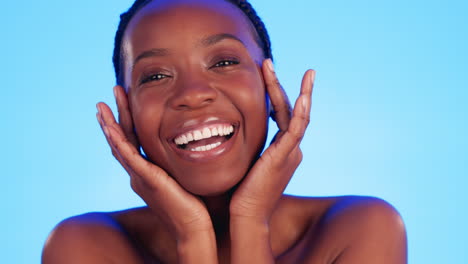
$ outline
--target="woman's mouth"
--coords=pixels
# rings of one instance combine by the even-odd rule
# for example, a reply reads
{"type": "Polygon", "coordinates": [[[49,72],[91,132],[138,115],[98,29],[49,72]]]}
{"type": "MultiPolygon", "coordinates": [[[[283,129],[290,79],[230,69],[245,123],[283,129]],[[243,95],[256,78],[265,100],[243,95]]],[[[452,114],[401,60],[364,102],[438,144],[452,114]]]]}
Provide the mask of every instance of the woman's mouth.
{"type": "Polygon", "coordinates": [[[214,124],[212,125],[203,127],[203,128],[194,129],[186,132],[178,136],[174,140],[174,142],[179,149],[192,152],[204,152],[216,149],[231,138],[234,134],[235,129],[233,125],[229,124],[214,124]]]}

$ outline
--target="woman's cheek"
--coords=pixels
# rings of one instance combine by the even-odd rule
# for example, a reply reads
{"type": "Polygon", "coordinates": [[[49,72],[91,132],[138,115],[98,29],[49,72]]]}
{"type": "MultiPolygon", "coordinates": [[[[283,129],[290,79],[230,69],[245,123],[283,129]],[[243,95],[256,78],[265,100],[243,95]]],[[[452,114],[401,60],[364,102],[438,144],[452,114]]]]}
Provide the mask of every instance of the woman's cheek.
{"type": "MultiPolygon", "coordinates": [[[[137,136],[142,147],[147,150],[152,149],[160,136],[158,134],[160,130],[160,122],[162,118],[163,109],[161,109],[162,102],[157,97],[153,95],[149,92],[142,92],[134,95],[132,102],[132,116],[137,136]]],[[[146,150],[145,153],[149,153],[146,150]]]]}

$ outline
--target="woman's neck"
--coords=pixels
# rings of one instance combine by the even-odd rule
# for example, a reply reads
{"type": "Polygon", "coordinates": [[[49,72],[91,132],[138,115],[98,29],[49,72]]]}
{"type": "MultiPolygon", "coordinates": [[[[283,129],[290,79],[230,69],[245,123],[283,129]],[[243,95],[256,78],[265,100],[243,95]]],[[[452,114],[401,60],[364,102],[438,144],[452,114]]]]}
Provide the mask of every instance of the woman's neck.
{"type": "Polygon", "coordinates": [[[202,197],[202,199],[205,204],[210,215],[211,219],[218,243],[219,246],[221,243],[226,242],[230,240],[229,233],[229,227],[230,221],[229,214],[229,208],[232,192],[228,192],[218,196],[202,197]]]}

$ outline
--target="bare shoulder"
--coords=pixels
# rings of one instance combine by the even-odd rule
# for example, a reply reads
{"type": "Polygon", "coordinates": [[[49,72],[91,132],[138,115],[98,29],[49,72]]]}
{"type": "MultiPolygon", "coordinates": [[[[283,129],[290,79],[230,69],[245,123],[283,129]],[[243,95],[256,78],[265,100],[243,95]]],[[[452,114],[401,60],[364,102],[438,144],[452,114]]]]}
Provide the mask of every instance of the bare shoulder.
{"type": "Polygon", "coordinates": [[[350,264],[357,263],[400,264],[407,263],[407,248],[406,231],[402,218],[396,209],[390,204],[384,200],[373,197],[351,196],[345,197],[330,208],[323,220],[323,226],[331,236],[338,237],[331,240],[340,247],[335,251],[339,254],[333,257],[333,263],[345,263],[350,264]]]}
{"type": "Polygon", "coordinates": [[[49,236],[44,247],[42,257],[42,263],[46,264],[65,263],[90,263],[142,263],[141,259],[134,247],[119,224],[107,213],[89,213],[66,219],[56,226],[49,236]]]}
{"type": "Polygon", "coordinates": [[[407,245],[405,228],[401,217],[397,210],[387,202],[379,198],[363,196],[344,196],[342,197],[316,198],[303,198],[307,202],[299,202],[306,212],[308,209],[311,213],[308,217],[309,225],[295,245],[286,253],[281,256],[279,263],[329,263],[338,264],[343,263],[350,264],[357,263],[364,264],[368,263],[379,264],[402,264],[407,263],[407,245]]]}

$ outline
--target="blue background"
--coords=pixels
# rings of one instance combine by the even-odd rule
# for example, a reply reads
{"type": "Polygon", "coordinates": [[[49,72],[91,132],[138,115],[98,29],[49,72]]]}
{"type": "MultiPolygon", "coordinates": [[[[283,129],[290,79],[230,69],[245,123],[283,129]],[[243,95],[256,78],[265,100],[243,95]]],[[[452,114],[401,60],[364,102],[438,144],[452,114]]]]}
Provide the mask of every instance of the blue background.
{"type": "MultiPolygon", "coordinates": [[[[296,97],[303,72],[309,67],[317,70],[311,123],[303,143],[305,158],[286,192],[300,195],[319,196],[354,194],[379,196],[392,203],[402,214],[408,230],[410,263],[468,263],[467,198],[466,190],[468,174],[467,136],[468,6],[466,1],[395,0],[379,1],[362,0],[350,1],[299,0],[283,1],[251,0],[266,23],[272,38],[277,71],[292,101],[296,97]]],[[[1,96],[0,112],[2,148],[0,156],[2,172],[0,225],[3,229],[0,241],[2,263],[38,263],[43,244],[50,230],[65,217],[90,211],[110,211],[141,205],[142,201],[130,190],[128,177],[111,155],[95,119],[95,103],[102,100],[113,104],[112,88],[114,80],[111,58],[113,39],[120,13],[130,6],[132,0],[94,1],[37,1],[6,1],[2,3],[0,52],[1,96]]]]}

